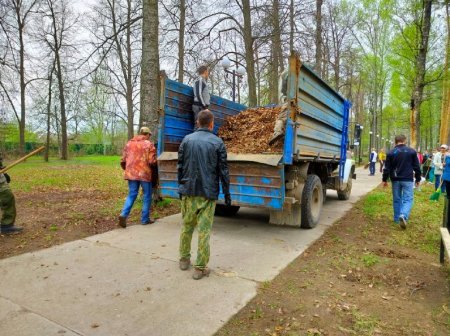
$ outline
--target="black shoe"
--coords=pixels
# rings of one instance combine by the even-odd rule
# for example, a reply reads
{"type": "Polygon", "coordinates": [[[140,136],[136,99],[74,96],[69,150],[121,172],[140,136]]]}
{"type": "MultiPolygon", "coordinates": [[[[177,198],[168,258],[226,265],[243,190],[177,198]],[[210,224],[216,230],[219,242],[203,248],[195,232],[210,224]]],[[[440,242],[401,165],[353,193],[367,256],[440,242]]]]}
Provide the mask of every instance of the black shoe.
{"type": "Polygon", "coordinates": [[[13,225],[14,224],[9,224],[11,225],[2,225],[1,228],[1,234],[12,234],[21,232],[23,229],[22,227],[18,227],[13,225]]]}
{"type": "Polygon", "coordinates": [[[155,223],[155,220],[150,218],[148,221],[141,223],[142,225],[146,225],[155,223]]]}
{"type": "Polygon", "coordinates": [[[119,226],[123,227],[121,228],[126,228],[127,225],[126,220],[127,218],[123,216],[119,216],[119,226]]]}

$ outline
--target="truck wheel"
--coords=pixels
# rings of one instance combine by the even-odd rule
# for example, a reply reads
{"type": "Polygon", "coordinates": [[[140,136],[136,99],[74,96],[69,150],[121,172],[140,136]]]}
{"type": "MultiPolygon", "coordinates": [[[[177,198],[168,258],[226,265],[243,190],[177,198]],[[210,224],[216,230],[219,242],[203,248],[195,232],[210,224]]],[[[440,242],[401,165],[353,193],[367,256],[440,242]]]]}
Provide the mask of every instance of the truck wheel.
{"type": "Polygon", "coordinates": [[[217,216],[228,217],[236,215],[240,208],[240,206],[233,206],[233,205],[228,207],[223,204],[216,204],[215,211],[215,215],[217,216]]]}
{"type": "Polygon", "coordinates": [[[352,187],[352,180],[353,179],[349,178],[346,189],[342,191],[337,191],[339,201],[340,200],[347,200],[350,198],[352,187]]]}
{"type": "Polygon", "coordinates": [[[301,227],[309,229],[314,227],[318,224],[320,217],[322,209],[323,203],[323,197],[324,195],[322,185],[320,178],[316,175],[308,175],[306,180],[302,194],[301,211],[301,227]]]}

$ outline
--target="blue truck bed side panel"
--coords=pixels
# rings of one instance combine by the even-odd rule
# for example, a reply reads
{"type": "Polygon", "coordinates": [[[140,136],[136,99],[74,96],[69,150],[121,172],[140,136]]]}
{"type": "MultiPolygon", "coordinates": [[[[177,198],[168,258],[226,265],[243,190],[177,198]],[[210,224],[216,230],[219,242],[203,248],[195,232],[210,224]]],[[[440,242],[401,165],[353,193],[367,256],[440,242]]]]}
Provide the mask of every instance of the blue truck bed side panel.
{"type": "MultiPolygon", "coordinates": [[[[194,130],[194,122],[192,109],[193,99],[193,92],[192,87],[166,78],[164,88],[164,102],[163,115],[160,121],[160,129],[162,136],[159,142],[161,144],[158,149],[158,155],[165,151],[176,151],[183,138],[194,130]]],[[[211,96],[211,102],[210,109],[213,113],[215,117],[215,133],[219,129],[227,116],[235,115],[247,107],[216,96],[211,96]]]]}
{"type": "MultiPolygon", "coordinates": [[[[229,162],[230,178],[230,191],[233,202],[233,204],[243,206],[263,207],[273,209],[281,209],[284,201],[284,171],[283,166],[275,167],[255,163],[233,162],[229,162]]],[[[159,161],[159,174],[161,193],[163,197],[167,197],[178,198],[177,167],[177,163],[175,159],[168,161],[159,161]]],[[[222,191],[219,196],[219,200],[224,201],[222,191]]]]}
{"type": "Polygon", "coordinates": [[[313,158],[317,157],[342,159],[342,143],[344,136],[346,141],[346,133],[343,132],[348,126],[348,116],[346,119],[346,114],[345,99],[324,82],[311,70],[307,67],[303,65],[300,71],[298,100],[298,104],[300,111],[296,119],[297,124],[294,153],[299,155],[304,158],[307,157],[313,158]]]}

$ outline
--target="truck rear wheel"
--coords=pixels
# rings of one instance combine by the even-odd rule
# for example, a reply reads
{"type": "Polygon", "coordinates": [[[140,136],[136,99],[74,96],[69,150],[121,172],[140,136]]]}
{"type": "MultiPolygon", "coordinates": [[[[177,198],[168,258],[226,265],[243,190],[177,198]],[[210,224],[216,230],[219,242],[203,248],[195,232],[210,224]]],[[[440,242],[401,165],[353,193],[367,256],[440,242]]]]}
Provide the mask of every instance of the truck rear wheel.
{"type": "Polygon", "coordinates": [[[337,191],[339,201],[340,200],[347,200],[350,198],[352,187],[352,180],[353,179],[349,178],[346,189],[342,191],[337,191]]]}
{"type": "Polygon", "coordinates": [[[240,206],[236,206],[230,205],[232,206],[227,206],[223,204],[216,204],[215,211],[215,215],[217,216],[226,217],[230,217],[236,215],[240,208],[240,206]]]}
{"type": "Polygon", "coordinates": [[[316,175],[308,175],[304,185],[304,188],[302,193],[301,212],[301,227],[309,229],[314,227],[318,224],[320,217],[322,209],[323,203],[323,197],[324,195],[322,185],[320,178],[316,175]]]}

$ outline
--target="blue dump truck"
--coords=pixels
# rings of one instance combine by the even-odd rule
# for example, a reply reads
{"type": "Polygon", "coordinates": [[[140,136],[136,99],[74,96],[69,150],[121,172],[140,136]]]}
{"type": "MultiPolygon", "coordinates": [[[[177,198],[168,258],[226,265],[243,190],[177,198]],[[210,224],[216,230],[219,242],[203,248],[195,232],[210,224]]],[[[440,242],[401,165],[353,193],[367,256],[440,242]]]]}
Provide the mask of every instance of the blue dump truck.
{"type": "MultiPolygon", "coordinates": [[[[339,199],[346,200],[350,197],[355,168],[352,160],[346,158],[350,103],[306,66],[302,64],[298,56],[292,55],[289,59],[289,65],[287,81],[287,100],[289,108],[282,152],[266,154],[246,154],[228,153],[228,159],[230,175],[230,189],[233,205],[227,208],[223,203],[223,194],[220,195],[216,210],[216,215],[228,216],[236,214],[241,206],[269,209],[271,224],[314,228],[319,221],[327,189],[336,190],[339,199]]],[[[160,119],[158,139],[158,164],[161,193],[162,197],[178,198],[177,168],[178,148],[183,138],[194,130],[194,122],[192,110],[193,92],[191,87],[162,77],[160,105],[160,119]]],[[[217,96],[212,96],[210,108],[215,117],[215,134],[227,117],[235,115],[248,108],[217,96]]]]}

